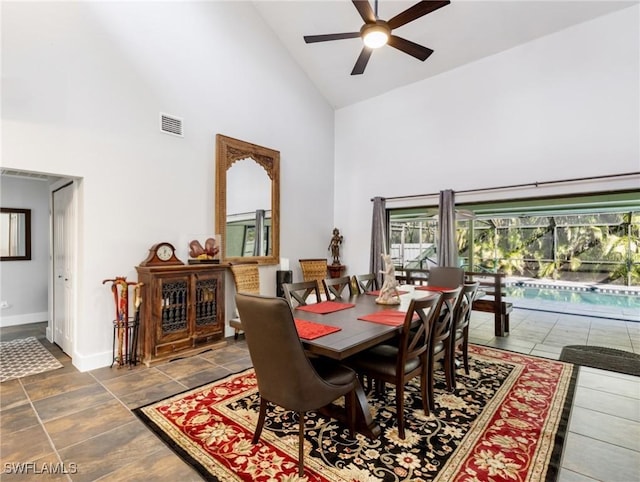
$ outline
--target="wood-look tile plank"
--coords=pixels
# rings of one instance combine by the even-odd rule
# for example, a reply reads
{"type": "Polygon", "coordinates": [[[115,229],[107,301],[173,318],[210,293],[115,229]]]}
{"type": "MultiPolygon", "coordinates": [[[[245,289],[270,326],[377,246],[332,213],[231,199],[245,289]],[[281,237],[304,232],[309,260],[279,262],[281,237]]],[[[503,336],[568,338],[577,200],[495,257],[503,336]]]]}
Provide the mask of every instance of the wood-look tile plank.
{"type": "Polygon", "coordinates": [[[57,418],[44,424],[56,448],[60,449],[86,440],[135,420],[135,416],[116,399],[111,399],[106,402],[66,416],[57,418]]]}
{"type": "Polygon", "coordinates": [[[80,388],[98,385],[95,379],[89,374],[75,371],[58,376],[46,376],[42,378],[37,378],[33,380],[27,380],[23,381],[25,389],[31,400],[39,400],[54,396],[80,388]]]}
{"type": "Polygon", "coordinates": [[[94,406],[99,405],[113,399],[112,395],[106,391],[104,387],[98,384],[94,384],[40,400],[34,401],[33,404],[40,418],[45,422],[55,418],[69,415],[94,406]]]}
{"type": "Polygon", "coordinates": [[[6,434],[14,432],[37,425],[40,423],[31,404],[24,403],[2,411],[0,418],[0,431],[2,434],[6,434]]]}
{"type": "Polygon", "coordinates": [[[154,368],[146,370],[135,371],[123,376],[103,381],[102,384],[116,396],[120,398],[124,397],[134,391],[149,389],[159,385],[165,384],[173,380],[163,373],[154,368]]]}
{"type": "Polygon", "coordinates": [[[162,447],[161,449],[145,457],[138,459],[133,463],[122,466],[98,479],[98,481],[109,481],[120,480],[130,482],[146,482],[150,481],[159,482],[173,482],[177,481],[186,482],[194,482],[203,480],[203,478],[168,448],[162,447]]]}
{"type": "Polygon", "coordinates": [[[19,379],[13,379],[0,383],[0,412],[22,404],[28,403],[29,399],[19,379]]]}
{"type": "Polygon", "coordinates": [[[198,357],[190,357],[163,364],[155,367],[161,372],[174,379],[178,379],[186,377],[203,370],[213,368],[216,364],[202,357],[196,356],[198,357]]]}
{"type": "Polygon", "coordinates": [[[54,451],[48,439],[42,426],[39,424],[22,430],[8,433],[2,433],[2,437],[0,441],[0,460],[5,463],[31,462],[54,451]]]}
{"type": "Polygon", "coordinates": [[[129,464],[133,464],[159,450],[163,447],[163,443],[156,437],[140,422],[136,420],[93,438],[60,450],[59,455],[65,464],[77,463],[78,473],[73,476],[74,482],[94,481],[129,464]]]}
{"type": "Polygon", "coordinates": [[[118,398],[130,409],[136,408],[168,397],[186,390],[187,386],[181,384],[175,381],[170,381],[170,382],[152,386],[133,391],[118,398]]]}

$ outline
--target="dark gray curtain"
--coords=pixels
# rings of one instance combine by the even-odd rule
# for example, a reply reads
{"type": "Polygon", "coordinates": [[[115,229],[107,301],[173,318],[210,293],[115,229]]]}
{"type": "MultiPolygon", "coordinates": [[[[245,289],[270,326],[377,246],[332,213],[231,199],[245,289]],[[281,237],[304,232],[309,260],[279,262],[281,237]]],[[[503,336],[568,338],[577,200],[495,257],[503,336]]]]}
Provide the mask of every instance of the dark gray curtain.
{"type": "Polygon", "coordinates": [[[439,199],[439,225],[438,248],[438,265],[442,267],[458,267],[458,257],[456,239],[455,208],[455,193],[451,190],[445,190],[440,192],[439,199]]]}
{"type": "Polygon", "coordinates": [[[386,206],[385,199],[381,197],[375,197],[373,200],[373,207],[370,264],[370,273],[376,273],[378,280],[378,286],[382,286],[382,273],[384,266],[383,260],[381,255],[387,253],[386,234],[386,206]]]}

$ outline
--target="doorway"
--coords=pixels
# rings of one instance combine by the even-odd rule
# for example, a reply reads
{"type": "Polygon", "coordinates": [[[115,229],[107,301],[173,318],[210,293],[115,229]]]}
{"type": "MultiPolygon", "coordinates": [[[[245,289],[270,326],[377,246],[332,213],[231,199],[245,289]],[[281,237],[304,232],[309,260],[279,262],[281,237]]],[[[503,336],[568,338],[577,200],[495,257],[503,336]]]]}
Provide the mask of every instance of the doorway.
{"type": "Polygon", "coordinates": [[[75,243],[76,211],[74,199],[74,182],[71,181],[52,191],[51,227],[52,233],[51,253],[53,278],[52,289],[52,308],[51,313],[53,340],[67,355],[72,356],[73,346],[74,308],[75,254],[75,243]]]}

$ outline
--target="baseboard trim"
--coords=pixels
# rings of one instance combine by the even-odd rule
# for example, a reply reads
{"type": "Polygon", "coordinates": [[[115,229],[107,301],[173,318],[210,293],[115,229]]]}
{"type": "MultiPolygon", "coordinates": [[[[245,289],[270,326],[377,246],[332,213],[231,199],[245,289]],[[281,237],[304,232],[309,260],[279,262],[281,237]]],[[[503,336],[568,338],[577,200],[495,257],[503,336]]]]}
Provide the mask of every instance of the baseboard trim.
{"type": "Polygon", "coordinates": [[[48,321],[49,317],[48,312],[41,312],[37,313],[31,313],[19,315],[7,316],[0,316],[0,328],[28,324],[33,323],[44,322],[48,321]]]}
{"type": "Polygon", "coordinates": [[[112,350],[111,351],[83,356],[75,352],[72,358],[72,364],[81,372],[93,370],[99,368],[108,367],[112,364],[113,356],[112,350]]]}

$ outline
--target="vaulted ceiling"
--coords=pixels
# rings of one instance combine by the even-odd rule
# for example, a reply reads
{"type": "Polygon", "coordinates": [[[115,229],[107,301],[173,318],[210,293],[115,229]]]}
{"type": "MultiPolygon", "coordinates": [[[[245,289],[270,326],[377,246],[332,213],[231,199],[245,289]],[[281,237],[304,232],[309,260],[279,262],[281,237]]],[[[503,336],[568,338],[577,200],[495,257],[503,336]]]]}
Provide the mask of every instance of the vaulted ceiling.
{"type": "MultiPolygon", "coordinates": [[[[358,32],[364,22],[350,0],[318,0],[274,1],[256,0],[254,4],[261,15],[319,90],[335,108],[343,107],[427,78],[592,19],[637,4],[638,0],[632,1],[550,1],[503,0],[497,1],[471,0],[454,0],[449,4],[394,30],[393,34],[432,49],[434,53],[423,62],[387,45],[373,52],[363,75],[349,75],[362,49],[362,39],[356,38],[309,44],[304,43],[303,36],[333,33],[358,32]]],[[[390,0],[378,0],[378,18],[387,20],[415,4],[418,1],[390,0]]]]}

